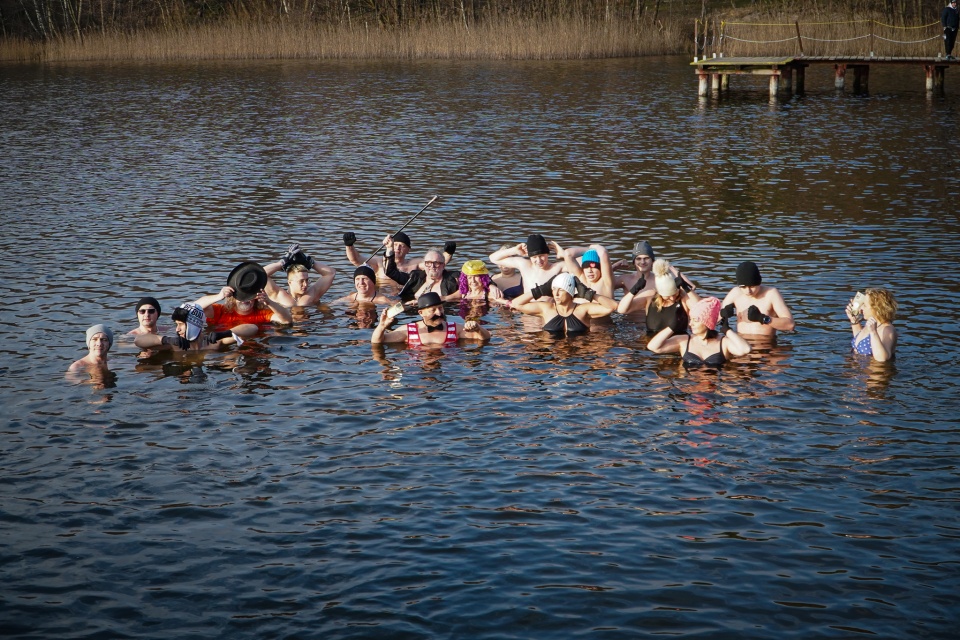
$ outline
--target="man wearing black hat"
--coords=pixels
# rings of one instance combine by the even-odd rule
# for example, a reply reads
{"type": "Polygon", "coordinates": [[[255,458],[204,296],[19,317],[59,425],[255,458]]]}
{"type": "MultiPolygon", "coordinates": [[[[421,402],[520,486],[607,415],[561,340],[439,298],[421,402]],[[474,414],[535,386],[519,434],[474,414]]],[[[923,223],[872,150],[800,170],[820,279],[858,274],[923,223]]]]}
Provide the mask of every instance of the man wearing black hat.
{"type": "Polygon", "coordinates": [[[161,329],[158,325],[161,309],[159,302],[154,297],[146,296],[137,301],[135,307],[138,323],[138,327],[128,332],[128,335],[139,335],[158,334],[167,329],[165,328],[161,329]]]}
{"type": "Polygon", "coordinates": [[[524,291],[532,293],[535,299],[543,296],[550,297],[551,293],[550,281],[558,274],[565,271],[565,266],[563,262],[562,248],[555,242],[548,243],[553,246],[559,261],[550,265],[550,250],[547,242],[541,234],[531,234],[528,238],[526,243],[521,243],[514,246],[498,250],[489,256],[490,261],[500,266],[512,267],[520,272],[524,291]]]}
{"type": "Polygon", "coordinates": [[[732,289],[723,300],[720,316],[724,322],[734,318],[737,322],[736,332],[743,337],[775,338],[777,330],[792,331],[796,326],[790,310],[776,288],[761,284],[762,278],[758,267],[753,261],[744,261],[738,267],[736,273],[737,286],[732,289]]]}
{"type": "Polygon", "coordinates": [[[958,9],[956,0],[951,0],[941,13],[941,21],[943,28],[943,34],[946,59],[953,60],[952,51],[957,37],[958,27],[960,27],[960,13],[958,9]]]}
{"type": "Polygon", "coordinates": [[[468,340],[486,342],[492,335],[475,320],[467,320],[462,327],[446,320],[443,302],[436,292],[429,292],[417,298],[417,310],[422,320],[409,323],[396,330],[388,330],[394,321],[387,308],[381,313],[380,320],[371,337],[372,344],[405,342],[408,346],[445,346],[458,344],[460,340],[468,340]]]}
{"type": "Polygon", "coordinates": [[[354,280],[355,292],[334,301],[339,302],[377,304],[393,304],[394,301],[380,292],[377,285],[375,272],[372,268],[366,265],[361,265],[354,270],[354,280]]]}
{"type": "Polygon", "coordinates": [[[399,269],[392,252],[388,252],[384,258],[384,268],[387,275],[393,280],[402,285],[399,295],[401,300],[405,303],[410,303],[422,295],[431,291],[435,292],[445,301],[456,301],[460,299],[459,280],[457,275],[446,270],[446,261],[444,255],[437,249],[432,249],[427,251],[420,266],[407,273],[399,269]]]}

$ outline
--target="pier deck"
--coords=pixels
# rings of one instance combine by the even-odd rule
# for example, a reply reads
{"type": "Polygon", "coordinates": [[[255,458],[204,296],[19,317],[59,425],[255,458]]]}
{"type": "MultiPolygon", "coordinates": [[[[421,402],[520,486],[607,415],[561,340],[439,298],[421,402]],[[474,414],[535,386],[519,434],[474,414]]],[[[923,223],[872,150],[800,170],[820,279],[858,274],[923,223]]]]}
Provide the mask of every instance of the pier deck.
{"type": "Polygon", "coordinates": [[[843,90],[847,70],[854,70],[854,92],[864,92],[868,90],[870,66],[907,65],[916,66],[924,70],[927,90],[943,92],[945,68],[960,64],[960,60],[930,57],[850,56],[759,56],[755,57],[716,57],[696,59],[691,63],[699,79],[699,96],[706,96],[712,91],[723,91],[728,89],[729,76],[734,75],[758,75],[769,76],[769,89],[771,97],[776,97],[781,90],[800,93],[804,92],[805,68],[812,65],[833,65],[835,70],[835,87],[843,90]]]}

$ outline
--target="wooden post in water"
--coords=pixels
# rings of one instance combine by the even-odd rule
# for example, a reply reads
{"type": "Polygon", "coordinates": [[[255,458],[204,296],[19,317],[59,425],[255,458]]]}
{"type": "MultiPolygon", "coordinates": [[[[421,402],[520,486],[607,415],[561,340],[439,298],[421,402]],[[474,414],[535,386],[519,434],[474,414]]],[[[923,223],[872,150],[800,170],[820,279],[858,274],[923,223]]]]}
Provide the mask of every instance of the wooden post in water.
{"type": "Polygon", "coordinates": [[[770,74],[769,87],[769,94],[771,98],[775,98],[777,95],[779,90],[780,76],[780,71],[776,69],[770,74]]]}
{"type": "Polygon", "coordinates": [[[857,93],[863,92],[864,93],[868,92],[869,70],[869,65],[854,65],[853,67],[855,76],[854,79],[854,92],[857,93]]]}
{"type": "Polygon", "coordinates": [[[944,89],[944,78],[945,66],[928,65],[924,65],[924,68],[926,76],[926,90],[929,92],[933,92],[942,93],[944,89]]]}
{"type": "Polygon", "coordinates": [[[797,94],[803,94],[805,90],[805,69],[806,65],[800,64],[795,69],[796,73],[795,90],[797,94]]]}
{"type": "Polygon", "coordinates": [[[698,93],[699,97],[706,97],[709,93],[709,84],[710,74],[705,72],[701,69],[698,69],[697,72],[699,82],[698,93]]]}
{"type": "Polygon", "coordinates": [[[782,89],[788,93],[792,93],[793,89],[793,75],[792,68],[788,67],[782,70],[782,74],[783,84],[782,89]]]}
{"type": "Polygon", "coordinates": [[[835,64],[835,88],[840,90],[844,89],[845,80],[846,64],[840,63],[835,64]]]}

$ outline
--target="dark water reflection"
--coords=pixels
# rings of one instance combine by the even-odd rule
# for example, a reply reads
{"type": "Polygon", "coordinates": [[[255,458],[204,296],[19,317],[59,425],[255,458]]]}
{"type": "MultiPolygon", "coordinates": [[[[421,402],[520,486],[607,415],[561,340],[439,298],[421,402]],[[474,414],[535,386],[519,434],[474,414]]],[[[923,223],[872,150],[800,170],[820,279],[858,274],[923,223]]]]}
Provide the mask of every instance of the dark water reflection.
{"type": "Polygon", "coordinates": [[[4,230],[1,395],[7,416],[0,462],[3,588],[0,624],[6,637],[633,637],[655,633],[699,637],[952,637],[958,611],[957,404],[958,278],[956,92],[928,98],[916,70],[876,73],[868,97],[834,92],[830,78],[808,77],[808,95],[771,103],[763,85],[743,84],[722,99],[697,100],[695,77],[683,59],[573,63],[439,63],[396,64],[232,63],[181,66],[0,68],[0,177],[4,230]],[[791,304],[799,329],[718,373],[683,370],[676,359],[650,356],[641,330],[622,317],[577,341],[555,341],[503,309],[487,314],[493,342],[440,353],[369,346],[369,314],[325,301],[289,330],[272,331],[239,349],[198,359],[144,358],[125,340],[111,353],[111,384],[66,384],[62,373],[82,352],[84,329],[97,321],[133,328],[133,301],[148,292],[169,308],[220,288],[229,269],[242,259],[274,260],[293,239],[340,271],[328,301],[351,290],[340,235],[354,229],[363,254],[437,193],[442,199],[410,229],[416,251],[457,238],[459,259],[479,258],[536,230],[569,245],[601,241],[619,258],[644,237],[715,295],[731,287],[736,263],[753,258],[791,304]],[[869,365],[851,355],[843,307],[853,290],[889,286],[901,301],[896,363],[869,365]]]}

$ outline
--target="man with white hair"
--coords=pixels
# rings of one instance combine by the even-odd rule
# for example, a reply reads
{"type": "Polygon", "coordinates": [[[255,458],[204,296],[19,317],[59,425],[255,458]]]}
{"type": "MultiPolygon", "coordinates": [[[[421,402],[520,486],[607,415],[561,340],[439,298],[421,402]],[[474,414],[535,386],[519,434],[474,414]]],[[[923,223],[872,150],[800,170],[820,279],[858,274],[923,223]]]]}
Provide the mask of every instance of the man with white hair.
{"type": "Polygon", "coordinates": [[[431,249],[426,252],[421,265],[407,273],[398,268],[393,251],[388,250],[384,258],[386,274],[393,280],[402,285],[399,297],[405,304],[409,304],[426,293],[431,292],[437,293],[443,301],[457,301],[461,298],[458,276],[446,270],[446,261],[443,253],[438,249],[431,249]]]}

